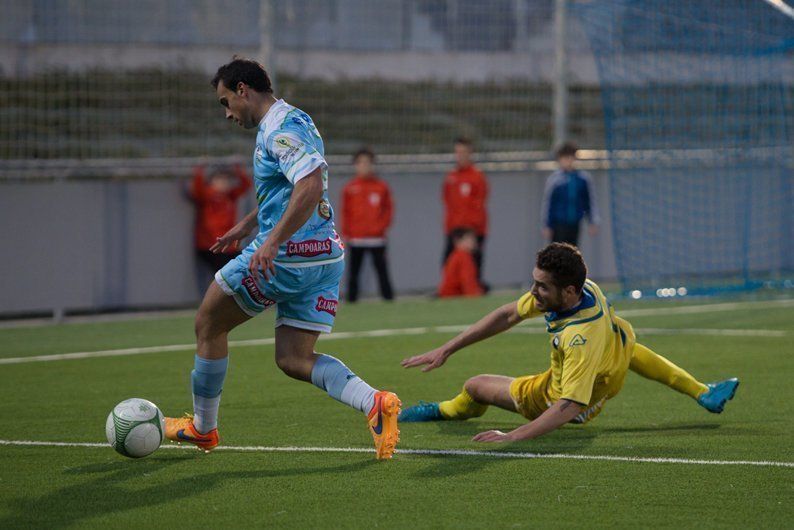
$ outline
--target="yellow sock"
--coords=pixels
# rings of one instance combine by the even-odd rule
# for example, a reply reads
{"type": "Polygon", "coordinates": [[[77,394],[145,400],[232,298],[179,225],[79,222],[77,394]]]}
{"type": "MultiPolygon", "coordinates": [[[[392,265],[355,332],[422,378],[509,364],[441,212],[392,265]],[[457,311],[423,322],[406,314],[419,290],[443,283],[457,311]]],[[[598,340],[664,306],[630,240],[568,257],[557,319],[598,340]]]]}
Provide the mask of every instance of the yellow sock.
{"type": "Polygon", "coordinates": [[[482,416],[489,406],[476,402],[464,388],[460,394],[451,400],[445,401],[439,403],[439,410],[444,418],[450,420],[464,420],[469,418],[482,416]]]}
{"type": "Polygon", "coordinates": [[[662,383],[675,390],[696,399],[699,395],[708,390],[707,386],[697,380],[691,375],[665,358],[657,354],[648,348],[640,344],[636,344],[634,348],[633,357],[630,364],[630,369],[646,378],[662,383]]]}

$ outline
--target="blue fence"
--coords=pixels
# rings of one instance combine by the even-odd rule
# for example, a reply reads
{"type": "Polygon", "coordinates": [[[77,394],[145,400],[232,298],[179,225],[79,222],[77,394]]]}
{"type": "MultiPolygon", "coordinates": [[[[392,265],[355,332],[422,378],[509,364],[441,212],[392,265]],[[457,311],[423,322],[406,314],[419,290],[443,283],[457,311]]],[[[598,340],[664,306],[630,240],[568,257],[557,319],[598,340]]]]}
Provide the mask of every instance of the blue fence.
{"type": "Polygon", "coordinates": [[[573,2],[572,10],[584,27],[598,65],[606,125],[606,144],[612,155],[610,177],[613,223],[617,267],[625,289],[635,292],[668,295],[730,289],[747,289],[779,281],[791,285],[792,263],[792,198],[792,131],[794,119],[794,21],[765,2],[725,1],[721,3],[648,0],[614,0],[594,2],[573,2]],[[655,54],[639,53],[653,48],[655,54]]]}

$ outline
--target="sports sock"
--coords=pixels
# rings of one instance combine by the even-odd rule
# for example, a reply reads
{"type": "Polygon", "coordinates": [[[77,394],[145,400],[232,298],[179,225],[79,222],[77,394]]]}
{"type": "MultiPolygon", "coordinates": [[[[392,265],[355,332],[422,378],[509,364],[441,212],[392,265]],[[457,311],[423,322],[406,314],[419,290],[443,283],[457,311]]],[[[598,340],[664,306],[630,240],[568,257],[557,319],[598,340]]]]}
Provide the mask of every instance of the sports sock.
{"type": "Polygon", "coordinates": [[[311,373],[311,382],[319,388],[327,392],[329,396],[351,407],[366,413],[370,412],[375,402],[374,397],[377,391],[356,375],[345,365],[339,360],[330,355],[319,354],[311,373]]]}
{"type": "Polygon", "coordinates": [[[451,400],[445,401],[439,403],[439,410],[444,418],[450,420],[463,420],[481,416],[486,412],[488,405],[483,404],[476,402],[464,388],[459,395],[451,400]]]}
{"type": "Polygon", "coordinates": [[[208,432],[217,427],[218,412],[223,384],[228,366],[228,357],[215,360],[201,358],[197,354],[195,358],[194,369],[191,373],[194,415],[193,423],[197,431],[202,434],[208,432]]]}
{"type": "Polygon", "coordinates": [[[630,365],[631,370],[644,377],[661,383],[677,391],[690,396],[695,399],[708,390],[707,386],[697,380],[686,371],[641,344],[635,344],[633,355],[630,365]]]}

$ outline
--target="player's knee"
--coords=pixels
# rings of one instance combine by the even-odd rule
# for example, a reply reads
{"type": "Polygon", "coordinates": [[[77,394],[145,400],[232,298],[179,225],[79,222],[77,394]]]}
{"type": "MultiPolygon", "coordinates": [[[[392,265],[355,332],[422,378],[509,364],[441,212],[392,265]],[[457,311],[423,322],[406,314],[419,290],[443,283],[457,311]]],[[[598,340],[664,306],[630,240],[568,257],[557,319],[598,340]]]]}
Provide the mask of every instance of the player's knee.
{"type": "Polygon", "coordinates": [[[285,374],[292,378],[306,381],[311,379],[311,365],[308,360],[301,357],[290,355],[276,355],[276,364],[285,374]]]}
{"type": "Polygon", "coordinates": [[[464,384],[464,388],[469,395],[476,401],[480,401],[482,398],[482,393],[484,382],[484,377],[480,375],[469,378],[464,384]]]}
{"type": "Polygon", "coordinates": [[[194,330],[196,338],[198,339],[207,338],[208,332],[210,325],[210,320],[206,314],[200,308],[196,315],[194,323],[194,330]]]}
{"type": "Polygon", "coordinates": [[[201,341],[206,340],[211,340],[226,332],[219,326],[217,321],[212,317],[211,313],[201,306],[196,315],[194,325],[194,329],[197,340],[201,341]]]}

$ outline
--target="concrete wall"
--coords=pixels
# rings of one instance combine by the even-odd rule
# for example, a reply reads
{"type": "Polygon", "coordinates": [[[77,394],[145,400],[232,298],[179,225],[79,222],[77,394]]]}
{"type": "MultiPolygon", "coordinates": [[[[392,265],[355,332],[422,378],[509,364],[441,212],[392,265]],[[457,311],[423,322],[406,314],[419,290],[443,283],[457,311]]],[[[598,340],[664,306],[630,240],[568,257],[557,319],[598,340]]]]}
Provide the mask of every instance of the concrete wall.
{"type": "MultiPolygon", "coordinates": [[[[173,306],[196,303],[199,296],[192,247],[193,206],[184,198],[182,180],[76,180],[72,181],[29,183],[0,183],[0,243],[4,258],[0,266],[0,315],[54,310],[92,310],[105,308],[173,306]]],[[[389,260],[397,293],[432,291],[438,281],[443,240],[440,192],[443,174],[439,173],[383,173],[393,189],[396,205],[395,222],[390,235],[389,260]]],[[[535,251],[542,245],[539,229],[539,210],[545,172],[499,173],[491,174],[490,233],[486,249],[484,270],[486,281],[496,288],[527,284],[535,251]]],[[[616,277],[612,248],[606,174],[594,172],[604,224],[597,240],[583,236],[582,247],[594,278],[616,277]]],[[[338,204],[338,194],[350,170],[346,167],[332,172],[330,189],[333,203],[338,204]]],[[[371,267],[367,267],[363,281],[364,292],[374,293],[375,284],[371,267]]]]}

